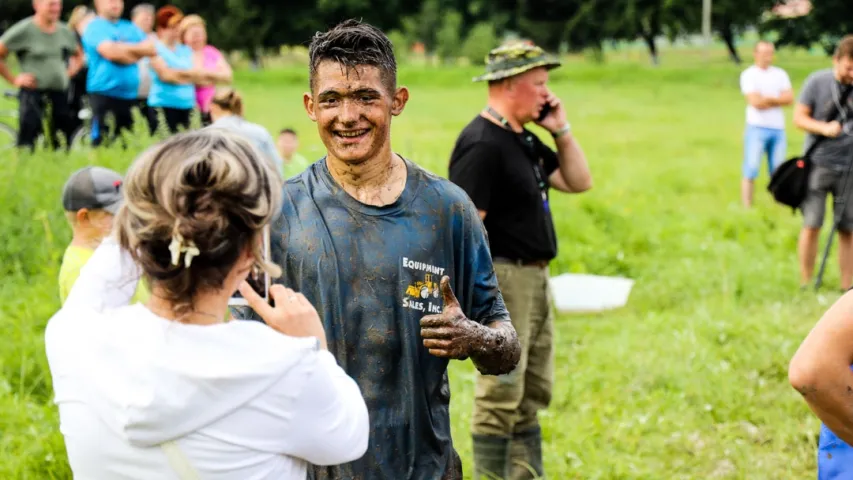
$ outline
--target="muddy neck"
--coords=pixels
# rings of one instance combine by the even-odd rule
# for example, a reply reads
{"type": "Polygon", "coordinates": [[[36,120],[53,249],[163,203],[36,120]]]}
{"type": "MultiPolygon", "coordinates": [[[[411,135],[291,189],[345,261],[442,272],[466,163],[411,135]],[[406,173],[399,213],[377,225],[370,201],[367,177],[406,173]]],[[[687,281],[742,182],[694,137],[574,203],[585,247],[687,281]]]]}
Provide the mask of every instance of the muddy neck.
{"type": "Polygon", "coordinates": [[[351,189],[380,188],[393,181],[394,173],[398,164],[402,164],[402,160],[393,153],[389,147],[385,147],[379,154],[360,163],[352,164],[340,160],[329,154],[326,161],[329,171],[336,182],[348,191],[351,189]]]}

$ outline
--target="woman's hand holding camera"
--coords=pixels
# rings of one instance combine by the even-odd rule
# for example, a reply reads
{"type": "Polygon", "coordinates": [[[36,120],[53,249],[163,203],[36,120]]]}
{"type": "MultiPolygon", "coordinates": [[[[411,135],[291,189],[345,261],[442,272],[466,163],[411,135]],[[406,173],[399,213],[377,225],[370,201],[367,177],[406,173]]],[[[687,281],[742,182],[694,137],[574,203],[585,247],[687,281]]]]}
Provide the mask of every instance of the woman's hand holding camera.
{"type": "Polygon", "coordinates": [[[259,314],[270,327],[286,335],[297,337],[307,337],[312,336],[318,338],[323,349],[327,349],[327,345],[325,333],[317,311],[302,294],[278,284],[271,286],[269,291],[275,306],[270,305],[252,289],[250,285],[244,281],[239,285],[239,290],[252,309],[259,314]]]}

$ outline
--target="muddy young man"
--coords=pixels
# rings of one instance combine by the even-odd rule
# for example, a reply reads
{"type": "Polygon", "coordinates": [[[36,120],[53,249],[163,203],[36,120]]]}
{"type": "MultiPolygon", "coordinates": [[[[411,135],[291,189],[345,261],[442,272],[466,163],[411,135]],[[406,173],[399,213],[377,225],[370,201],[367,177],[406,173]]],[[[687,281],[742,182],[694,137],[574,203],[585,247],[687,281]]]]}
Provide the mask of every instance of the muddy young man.
{"type": "Polygon", "coordinates": [[[339,466],[309,468],[310,479],[418,480],[463,479],[461,464],[450,437],[448,361],[470,359],[481,373],[491,375],[507,373],[515,367],[521,351],[501,295],[489,253],[485,231],[475,208],[464,191],[445,179],[433,175],[391,150],[391,120],[402,113],[410,93],[396,84],[396,64],[390,40],[375,27],[349,20],[313,38],[309,48],[310,92],[304,95],[304,106],[326,148],[326,156],[285,184],[283,212],[273,234],[273,260],[284,269],[280,282],[304,294],[317,309],[323,321],[330,351],[358,384],[369,408],[371,431],[368,452],[359,460],[339,466]]]}

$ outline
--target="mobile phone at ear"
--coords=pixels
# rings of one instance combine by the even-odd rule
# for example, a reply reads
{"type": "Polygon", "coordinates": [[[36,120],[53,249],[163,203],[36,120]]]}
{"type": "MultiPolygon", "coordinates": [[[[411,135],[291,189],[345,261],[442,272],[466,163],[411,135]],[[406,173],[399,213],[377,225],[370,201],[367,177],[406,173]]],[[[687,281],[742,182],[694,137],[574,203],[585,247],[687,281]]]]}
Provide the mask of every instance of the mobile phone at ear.
{"type": "Polygon", "coordinates": [[[543,106],[537,119],[537,121],[541,121],[545,119],[552,109],[551,103],[547,103],[543,105],[543,106]]]}
{"type": "MultiPolygon", "coordinates": [[[[254,266],[245,280],[250,286],[268,305],[271,301],[269,291],[271,284],[270,275],[258,266],[254,266]]],[[[262,255],[265,261],[269,261],[270,257],[270,227],[266,226],[263,231],[263,238],[262,255]]],[[[241,294],[238,290],[233,293],[228,302],[228,306],[248,306],[248,302],[241,294]]]]}

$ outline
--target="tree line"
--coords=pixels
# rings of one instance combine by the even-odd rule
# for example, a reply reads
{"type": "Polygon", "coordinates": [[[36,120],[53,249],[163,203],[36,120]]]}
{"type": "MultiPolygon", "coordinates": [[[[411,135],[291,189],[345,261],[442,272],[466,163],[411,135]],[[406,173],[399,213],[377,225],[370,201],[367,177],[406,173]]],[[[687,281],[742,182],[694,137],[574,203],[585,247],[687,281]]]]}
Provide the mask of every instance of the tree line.
{"type": "MultiPolygon", "coordinates": [[[[529,38],[551,51],[561,49],[602,51],[607,42],[642,40],[648,48],[652,61],[658,62],[657,42],[662,38],[673,40],[700,33],[702,26],[702,0],[381,0],[173,0],[171,3],[188,12],[201,14],[207,21],[211,42],[224,49],[251,52],[288,45],[306,45],[316,31],[323,30],[345,18],[360,18],[386,30],[397,48],[408,48],[416,42],[422,44],[427,52],[442,58],[465,56],[475,62],[481,62],[489,48],[508,31],[529,38]]],[[[756,28],[763,36],[771,36],[778,46],[809,47],[817,42],[829,52],[840,37],[853,31],[853,2],[849,0],[817,0],[808,16],[797,18],[779,18],[767,13],[782,0],[713,0],[711,24],[714,35],[728,46],[732,61],[740,62],[735,39],[747,29],[756,28]]],[[[31,0],[3,0],[0,9],[0,30],[7,28],[12,22],[31,14],[31,0]]],[[[91,3],[84,0],[64,0],[65,15],[76,5],[91,3]]],[[[126,12],[141,1],[125,0],[126,12]]],[[[154,3],[157,7],[166,3],[159,1],[154,3]]]]}

